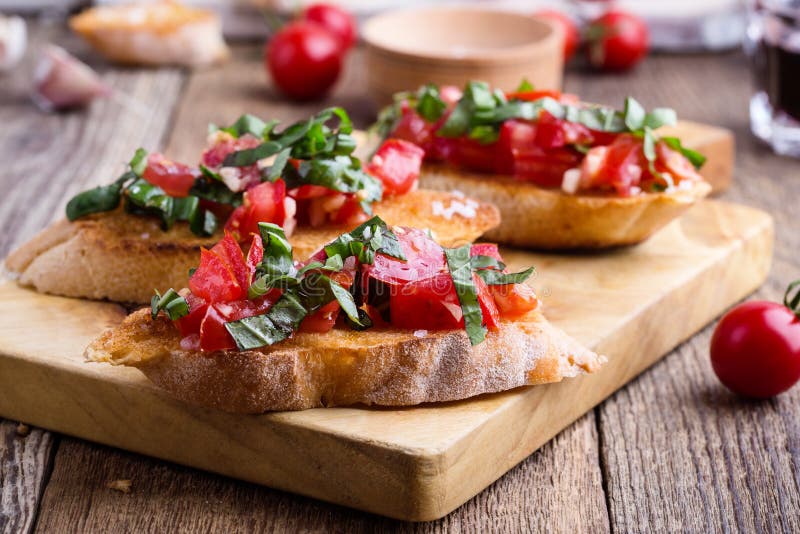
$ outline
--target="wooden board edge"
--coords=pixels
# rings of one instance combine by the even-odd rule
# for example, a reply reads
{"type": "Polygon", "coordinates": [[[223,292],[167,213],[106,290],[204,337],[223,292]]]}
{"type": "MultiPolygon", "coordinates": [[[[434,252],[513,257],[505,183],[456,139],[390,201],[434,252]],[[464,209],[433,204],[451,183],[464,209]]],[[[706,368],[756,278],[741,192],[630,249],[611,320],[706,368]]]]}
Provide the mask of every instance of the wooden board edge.
{"type": "Polygon", "coordinates": [[[380,442],[363,442],[339,434],[286,422],[269,414],[261,416],[235,415],[188,405],[159,390],[132,368],[117,368],[119,372],[137,374],[136,382],[98,372],[88,364],[86,369],[55,363],[57,372],[44,372],[40,361],[17,355],[0,353],[0,416],[49,430],[175,463],[365,511],[406,520],[416,515],[418,484],[426,479],[429,471],[442,463],[426,451],[394,448],[380,442]],[[212,456],[206,456],[204,447],[185,447],[184,437],[191,434],[195,421],[201,421],[210,442],[219,446],[212,456]],[[364,474],[354,486],[349,475],[356,464],[364,474]],[[239,418],[262,418],[258,425],[240,423],[239,418]],[[143,420],[134,415],[143,411],[154,415],[143,420]],[[120,402],[106,403],[97,399],[122,398],[120,402]],[[121,411],[114,408],[120,405],[128,405],[130,410],[121,411]],[[306,468],[308,464],[319,466],[316,470],[306,468]]]}

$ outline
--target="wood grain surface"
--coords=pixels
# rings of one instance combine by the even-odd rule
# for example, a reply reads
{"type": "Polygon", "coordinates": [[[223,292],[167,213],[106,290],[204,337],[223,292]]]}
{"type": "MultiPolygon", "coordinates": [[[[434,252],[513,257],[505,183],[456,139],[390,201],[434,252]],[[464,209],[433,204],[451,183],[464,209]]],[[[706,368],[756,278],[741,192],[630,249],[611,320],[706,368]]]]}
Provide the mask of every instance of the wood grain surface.
{"type": "Polygon", "coordinates": [[[539,269],[533,282],[548,320],[585,345],[609,357],[599,372],[549,385],[481,396],[466,401],[401,408],[328,408],[253,416],[241,416],[194,407],[166,396],[134,369],[85,362],[83,353],[90,340],[123,320],[125,310],[114,304],[55,297],[24,289],[11,282],[0,283],[0,414],[98,442],[391,517],[417,521],[438,519],[460,506],[707,323],[723,309],[762,284],[771,263],[773,231],[771,218],[765,213],[742,206],[706,200],[640,246],[608,254],[558,255],[506,249],[501,251],[512,273],[532,264],[539,269]],[[653,328],[668,321],[675,309],[685,310],[681,321],[666,328],[653,328]],[[35,334],[42,329],[52,334],[44,339],[35,334]]]}
{"type": "MultiPolygon", "coordinates": [[[[770,401],[751,403],[728,395],[713,376],[706,356],[711,325],[602,405],[570,427],[467,504],[440,521],[412,526],[68,438],[55,439],[42,431],[43,449],[57,451],[51,477],[47,475],[50,454],[41,455],[30,465],[12,455],[24,438],[5,429],[16,428],[16,422],[3,422],[0,434],[2,500],[0,504],[0,529],[6,532],[82,530],[89,531],[193,531],[214,528],[225,531],[280,530],[359,532],[387,530],[426,532],[488,531],[600,531],[647,532],[670,526],[686,531],[789,531],[797,524],[800,477],[800,387],[770,401]],[[132,492],[125,494],[106,488],[108,481],[132,479],[132,492]],[[44,483],[48,483],[41,501],[37,496],[44,483]]],[[[621,103],[624,94],[633,94],[647,106],[674,106],[682,117],[734,130],[737,146],[734,184],[723,197],[769,210],[776,220],[777,241],[771,280],[754,297],[777,299],[786,284],[800,275],[800,237],[795,199],[800,198],[800,163],[774,155],[750,136],[747,124],[747,102],[751,91],[745,59],[737,53],[718,55],[652,56],[632,74],[600,75],[568,70],[564,88],[594,102],[621,103]]],[[[134,114],[105,103],[95,104],[87,114],[43,115],[29,104],[26,79],[6,76],[0,80],[0,119],[5,128],[0,144],[0,189],[5,193],[0,207],[0,256],[57,216],[73,181],[89,180],[72,154],[80,154],[89,173],[99,168],[108,155],[102,142],[87,143],[93,129],[102,122],[110,136],[121,118],[157,145],[168,125],[145,132],[134,114]],[[73,165],[71,173],[61,172],[68,156],[73,165]]],[[[104,70],[104,75],[143,99],[157,78],[170,87],[151,96],[146,105],[174,106],[182,73],[104,70]]],[[[358,88],[363,77],[356,54],[350,58],[344,81],[324,104],[338,103],[353,111],[358,124],[365,126],[371,112],[358,88]]],[[[267,83],[253,88],[241,109],[287,119],[304,116],[318,105],[293,105],[280,100],[267,83]]],[[[63,32],[51,31],[50,39],[83,53],[63,32]]],[[[251,69],[260,71],[257,46],[239,52],[252,59],[251,69]]],[[[184,99],[177,113],[191,114],[192,104],[184,99]]],[[[238,114],[239,106],[215,102],[238,114]]],[[[120,152],[112,158],[121,163],[128,155],[120,152]]],[[[179,146],[180,140],[170,139],[170,148],[179,146]]],[[[169,121],[169,114],[151,119],[169,121]]]]}

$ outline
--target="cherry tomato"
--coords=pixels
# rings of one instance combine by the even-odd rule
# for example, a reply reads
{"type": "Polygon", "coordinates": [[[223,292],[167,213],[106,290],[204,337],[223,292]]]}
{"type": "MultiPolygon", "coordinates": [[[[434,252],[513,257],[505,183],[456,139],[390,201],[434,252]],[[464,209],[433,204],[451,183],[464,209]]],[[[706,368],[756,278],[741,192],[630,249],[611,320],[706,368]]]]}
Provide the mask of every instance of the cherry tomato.
{"type": "Polygon", "coordinates": [[[564,36],[564,61],[567,62],[575,53],[580,42],[580,33],[576,24],[572,18],[564,13],[556,10],[548,9],[544,9],[534,13],[535,17],[545,19],[555,24],[562,32],[564,36]]]}
{"type": "Polygon", "coordinates": [[[800,379],[800,293],[790,300],[790,292],[800,286],[800,280],[789,286],[783,305],[765,301],[753,301],[740,304],[725,315],[717,326],[711,339],[710,352],[712,367],[722,383],[737,394],[755,398],[768,398],[787,390],[800,379]]]}
{"type": "Polygon", "coordinates": [[[211,351],[233,349],[237,348],[235,342],[230,334],[224,326],[228,320],[211,304],[207,309],[204,317],[201,323],[199,332],[200,342],[200,348],[205,351],[211,351]]]}
{"type": "Polygon", "coordinates": [[[383,182],[383,195],[401,195],[409,192],[417,182],[420,175],[421,166],[424,153],[423,149],[410,142],[398,139],[388,139],[378,149],[367,166],[366,171],[383,182]]]}
{"type": "Polygon", "coordinates": [[[235,209],[229,218],[225,226],[226,231],[230,232],[239,241],[248,239],[250,235],[259,233],[258,222],[269,222],[283,226],[286,216],[284,200],[286,196],[285,182],[280,179],[275,182],[263,182],[249,189],[244,193],[243,204],[235,209]]]}
{"type": "Polygon", "coordinates": [[[352,15],[348,12],[340,7],[334,5],[323,3],[309,5],[304,11],[300,18],[316,23],[325,28],[338,38],[344,51],[351,48],[356,39],[356,24],[352,15]]]}
{"type": "Polygon", "coordinates": [[[146,181],[163,189],[169,196],[176,197],[186,197],[195,180],[199,174],[197,170],[192,168],[185,164],[177,163],[167,159],[160,153],[153,153],[148,156],[147,165],[142,176],[146,181]]]}
{"type": "Polygon", "coordinates": [[[265,48],[265,65],[276,85],[289,97],[298,100],[310,100],[324,96],[338,79],[342,65],[342,50],[339,38],[318,24],[305,21],[297,21],[285,26],[274,35],[265,48]]]}
{"type": "Polygon", "coordinates": [[[591,22],[587,31],[587,39],[589,43],[586,52],[587,59],[592,66],[602,69],[615,71],[628,70],[640,62],[646,54],[649,48],[649,33],[646,25],[643,20],[635,15],[619,10],[611,10],[591,22]]]}

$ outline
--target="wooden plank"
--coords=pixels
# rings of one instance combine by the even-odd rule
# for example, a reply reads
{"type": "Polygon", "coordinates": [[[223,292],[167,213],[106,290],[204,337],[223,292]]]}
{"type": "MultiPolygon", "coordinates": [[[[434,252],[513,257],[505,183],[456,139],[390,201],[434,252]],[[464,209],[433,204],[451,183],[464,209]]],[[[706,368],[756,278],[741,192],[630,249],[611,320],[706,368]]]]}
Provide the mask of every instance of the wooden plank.
{"type": "MultiPolygon", "coordinates": [[[[99,64],[93,63],[101,72],[104,81],[115,90],[128,96],[140,107],[123,106],[115,100],[96,101],[88,110],[57,114],[49,114],[39,111],[30,100],[29,77],[24,75],[3,76],[3,95],[0,101],[0,122],[3,126],[3,140],[0,144],[0,189],[4,192],[0,206],[0,256],[4,256],[14,247],[25,241],[53,220],[63,217],[63,206],[74,193],[117,175],[137,146],[155,147],[159,145],[169,124],[172,109],[182,88],[184,74],[177,70],[144,71],[110,70],[99,64]]],[[[16,435],[17,421],[0,422],[0,486],[2,490],[2,505],[0,509],[0,531],[27,532],[33,524],[43,483],[48,472],[56,441],[50,433],[35,429],[24,439],[16,435]]],[[[46,41],[54,41],[82,57],[87,58],[86,48],[58,27],[43,28],[32,24],[28,50],[38,50],[46,41]]],[[[29,53],[17,73],[32,72],[35,55],[29,53]]]]}
{"type": "Polygon", "coordinates": [[[55,450],[54,443],[55,439],[52,433],[9,421],[1,421],[0,429],[0,532],[9,533],[29,532],[32,528],[45,482],[45,475],[49,470],[55,450]]]}
{"type": "Polygon", "coordinates": [[[458,510],[437,522],[418,525],[403,523],[251,484],[242,483],[134,454],[63,437],[59,456],[42,505],[36,531],[51,532],[68,523],[77,531],[88,532],[108,530],[123,532],[167,531],[196,532],[324,532],[331,531],[361,533],[381,531],[414,532],[433,530],[440,532],[486,531],[515,532],[531,531],[578,532],[600,532],[609,530],[598,462],[594,416],[589,414],[458,510]],[[131,479],[131,493],[125,494],[109,489],[106,484],[116,479],[131,479]]]}
{"type": "Polygon", "coordinates": [[[423,520],[438,518],[458,507],[707,322],[723,308],[753,290],[765,277],[771,256],[772,224],[767,214],[739,206],[710,202],[701,204],[644,245],[607,255],[554,256],[505,251],[512,269],[534,262],[542,274],[536,281],[549,319],[580,340],[612,357],[603,372],[544,387],[523,389],[462,402],[400,410],[322,409],[257,416],[236,416],[187,406],[160,393],[135,370],[85,364],[80,357],[88,336],[120,318],[120,310],[113,306],[39,295],[10,284],[0,285],[0,298],[13,313],[0,311],[0,378],[0,413],[29,420],[46,427],[160,457],[397,518],[423,520]],[[30,313],[39,316],[46,309],[58,334],[50,341],[33,338],[27,330],[30,313]],[[672,328],[660,328],[674,309],[685,308],[688,301],[694,304],[672,328]]]}

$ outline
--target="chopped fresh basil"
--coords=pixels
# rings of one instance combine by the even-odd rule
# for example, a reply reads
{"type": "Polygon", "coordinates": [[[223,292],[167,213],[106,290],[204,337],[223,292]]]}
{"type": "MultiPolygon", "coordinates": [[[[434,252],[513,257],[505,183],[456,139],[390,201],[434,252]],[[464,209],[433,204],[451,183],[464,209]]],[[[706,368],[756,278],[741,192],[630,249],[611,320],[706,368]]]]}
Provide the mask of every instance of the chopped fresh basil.
{"type": "Polygon", "coordinates": [[[66,207],[66,213],[68,220],[72,221],[91,214],[112,211],[119,206],[126,185],[134,181],[143,174],[147,164],[147,151],[139,147],[128,164],[128,169],[112,184],[96,187],[78,194],[69,201],[66,207]]]}
{"type": "Polygon", "coordinates": [[[474,283],[470,255],[470,244],[462,247],[444,250],[448,266],[462,310],[466,332],[472,345],[476,345],[482,342],[485,338],[487,330],[483,323],[483,317],[478,299],[477,290],[474,283]]]}
{"type": "Polygon", "coordinates": [[[675,125],[677,122],[677,114],[673,109],[667,108],[655,108],[645,117],[644,126],[655,129],[665,126],[675,125]]]}
{"type": "Polygon", "coordinates": [[[309,313],[294,293],[288,291],[283,293],[267,313],[225,323],[225,328],[232,336],[239,350],[249,350],[274,344],[290,337],[299,326],[302,321],[309,313]]]}
{"type": "Polygon", "coordinates": [[[338,192],[358,194],[362,207],[367,214],[372,214],[372,204],[380,200],[383,194],[382,182],[363,171],[359,160],[349,156],[336,156],[328,159],[319,159],[301,160],[296,168],[290,165],[286,166],[283,173],[283,178],[288,189],[299,187],[303,185],[318,185],[338,192]]]}
{"type": "Polygon", "coordinates": [[[71,221],[91,214],[112,211],[118,207],[121,199],[121,193],[123,186],[119,181],[109,185],[96,187],[80,193],[75,196],[67,203],[66,210],[66,216],[71,221]]]}
{"type": "Polygon", "coordinates": [[[708,158],[696,151],[683,146],[678,138],[674,137],[662,137],[660,140],[666,143],[671,148],[678,151],[688,159],[696,169],[700,169],[708,158]]]}
{"type": "Polygon", "coordinates": [[[268,125],[264,121],[259,118],[249,114],[243,114],[232,126],[220,129],[236,138],[243,136],[241,135],[249,134],[259,138],[261,138],[268,125]]]}
{"type": "Polygon", "coordinates": [[[147,156],[148,154],[146,150],[142,148],[138,148],[129,163],[129,167],[133,173],[134,173],[138,176],[142,176],[147,165],[147,156]]]}
{"type": "Polygon", "coordinates": [[[481,269],[476,271],[476,274],[482,278],[487,285],[498,285],[519,284],[524,282],[534,273],[535,269],[533,266],[523,271],[516,273],[504,273],[500,271],[491,269],[481,269]]]}
{"type": "Polygon", "coordinates": [[[435,122],[440,118],[446,109],[446,103],[441,99],[438,87],[432,84],[428,84],[420,89],[417,95],[417,103],[415,107],[417,113],[429,122],[435,122]]]}
{"type": "Polygon", "coordinates": [[[631,97],[627,97],[625,100],[623,116],[624,116],[624,122],[627,128],[631,131],[637,131],[642,129],[645,125],[646,110],[645,110],[638,101],[631,97]]]}
{"type": "Polygon", "coordinates": [[[495,258],[490,256],[482,255],[476,255],[471,257],[471,266],[473,270],[491,268],[501,270],[505,269],[505,264],[499,261],[495,258]]]}
{"type": "Polygon", "coordinates": [[[380,253],[404,261],[406,259],[396,235],[392,232],[380,217],[375,216],[349,233],[340,236],[323,248],[328,258],[338,255],[343,259],[354,255],[359,262],[372,264],[375,253],[380,253]]]}
{"type": "Polygon", "coordinates": [[[230,189],[221,181],[221,177],[217,173],[209,174],[203,171],[203,176],[195,180],[195,181],[189,192],[193,196],[210,201],[235,207],[241,205],[243,201],[243,194],[240,192],[235,192],[230,189]]]}
{"type": "Polygon", "coordinates": [[[168,195],[160,188],[142,179],[138,179],[129,186],[126,191],[126,206],[129,212],[157,216],[162,220],[162,229],[169,230],[177,220],[189,222],[190,228],[196,235],[209,236],[213,234],[217,225],[216,217],[211,213],[201,208],[199,200],[196,196],[178,197],[172,197],[168,195]]]}
{"type": "Polygon", "coordinates": [[[181,296],[173,289],[169,289],[163,296],[156,290],[154,295],[151,300],[151,315],[153,320],[155,320],[159,312],[163,310],[167,315],[170,320],[176,320],[189,314],[189,308],[188,303],[185,298],[181,296]]]}
{"type": "Polygon", "coordinates": [[[530,92],[535,90],[533,85],[527,78],[523,78],[520,84],[517,88],[515,92],[519,93],[526,92],[530,92]]]}

